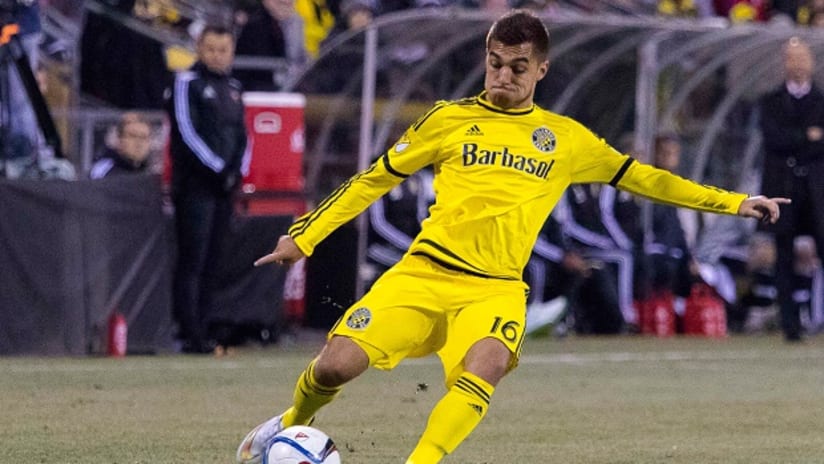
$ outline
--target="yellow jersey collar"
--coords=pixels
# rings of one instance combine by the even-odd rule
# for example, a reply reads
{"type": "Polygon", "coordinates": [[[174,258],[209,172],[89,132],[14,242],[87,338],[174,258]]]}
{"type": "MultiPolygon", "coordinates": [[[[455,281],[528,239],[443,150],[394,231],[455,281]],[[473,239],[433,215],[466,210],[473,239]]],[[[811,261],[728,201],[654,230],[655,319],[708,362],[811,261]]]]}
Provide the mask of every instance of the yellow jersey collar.
{"type": "Polygon", "coordinates": [[[493,104],[487,98],[487,92],[483,91],[478,95],[477,100],[478,104],[483,107],[491,111],[512,115],[523,115],[531,113],[535,107],[534,102],[529,108],[517,109],[504,109],[493,104]]]}

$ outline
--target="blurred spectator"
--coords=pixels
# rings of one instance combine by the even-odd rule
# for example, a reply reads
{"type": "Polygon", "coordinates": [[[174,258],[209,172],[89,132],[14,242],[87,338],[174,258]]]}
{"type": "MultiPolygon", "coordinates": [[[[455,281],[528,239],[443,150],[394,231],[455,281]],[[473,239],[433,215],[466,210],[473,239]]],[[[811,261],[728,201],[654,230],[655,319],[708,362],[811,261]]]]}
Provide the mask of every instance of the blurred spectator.
{"type": "Polygon", "coordinates": [[[296,11],[302,18],[304,26],[304,40],[306,51],[310,59],[317,59],[321,48],[322,44],[336,24],[335,16],[328,5],[326,0],[296,0],[295,7],[296,11]]]}
{"type": "Polygon", "coordinates": [[[43,64],[39,59],[39,49],[41,38],[40,5],[37,1],[13,2],[3,19],[19,24],[19,32],[4,43],[0,73],[6,86],[1,104],[6,118],[0,125],[0,175],[10,178],[50,178],[75,179],[74,167],[67,161],[61,159],[60,141],[43,94],[47,89],[47,76],[43,64]]]}
{"type": "Polygon", "coordinates": [[[808,6],[810,2],[807,0],[770,0],[771,10],[771,19],[773,18],[782,17],[794,22],[798,22],[801,24],[807,24],[810,16],[810,9],[808,6]]]}
{"type": "MultiPolygon", "coordinates": [[[[635,311],[632,305],[633,272],[634,264],[631,250],[624,250],[613,241],[604,225],[600,202],[600,192],[603,187],[599,184],[579,184],[570,186],[556,208],[556,215],[563,228],[564,234],[570,238],[576,251],[599,268],[608,269],[609,276],[598,277],[603,280],[602,284],[609,287],[611,293],[617,296],[616,304],[618,311],[617,317],[608,316],[609,325],[604,323],[597,333],[618,333],[624,330],[624,324],[635,324],[635,311]]],[[[612,305],[607,302],[604,311],[594,313],[594,315],[602,315],[611,311],[612,305]]]]}
{"type": "MultiPolygon", "coordinates": [[[[310,92],[327,93],[350,92],[352,79],[358,79],[359,76],[353,77],[352,70],[362,65],[364,58],[365,34],[356,32],[366,27],[378,13],[380,7],[377,0],[344,0],[331,10],[335,15],[334,27],[330,31],[321,44],[321,50],[325,49],[341,40],[345,40],[345,44],[338,44],[334,52],[327,55],[317,63],[313,69],[315,76],[312,80],[313,87],[305,90],[310,92]],[[352,31],[351,35],[345,33],[352,31]]],[[[377,77],[378,81],[377,92],[382,95],[388,87],[387,81],[388,75],[394,73],[384,57],[378,57],[377,77]]],[[[378,38],[381,42],[387,38],[378,38]]],[[[380,46],[386,45],[382,42],[380,46]]]]}
{"type": "Polygon", "coordinates": [[[616,334],[623,330],[625,321],[622,316],[613,273],[603,266],[603,262],[596,259],[590,259],[580,246],[575,244],[564,231],[564,214],[553,213],[546,221],[533,250],[533,257],[527,267],[527,276],[525,280],[530,286],[530,302],[539,304],[562,296],[566,298],[568,305],[569,324],[578,334],[616,334]],[[536,274],[542,277],[536,279],[536,274]]]}
{"type": "Polygon", "coordinates": [[[237,40],[236,53],[239,56],[278,58],[283,60],[282,64],[271,70],[251,70],[237,69],[234,74],[247,91],[272,91],[280,89],[290,73],[297,67],[304,65],[307,60],[304,40],[303,21],[295,10],[295,0],[261,0],[259,7],[252,11],[237,40]]]}
{"type": "Polygon", "coordinates": [[[768,0],[714,0],[713,4],[717,15],[728,18],[732,23],[755,22],[762,22],[770,19],[771,5],[768,0]]]}
{"type": "Polygon", "coordinates": [[[798,307],[802,325],[809,333],[816,333],[821,327],[824,320],[822,304],[821,272],[821,261],[818,256],[814,240],[809,236],[799,236],[794,243],[794,260],[793,273],[794,277],[793,302],[798,307]]]}
{"type": "Polygon", "coordinates": [[[511,8],[531,10],[541,15],[556,16],[560,15],[564,8],[555,0],[509,0],[508,4],[511,8]]]}
{"type": "Polygon", "coordinates": [[[763,96],[760,101],[760,123],[765,153],[762,174],[762,187],[764,195],[792,198],[792,203],[783,207],[781,217],[776,224],[764,225],[765,230],[775,235],[777,255],[776,273],[779,302],[785,339],[790,342],[801,341],[802,329],[798,305],[793,302],[794,243],[797,236],[809,235],[813,236],[820,258],[824,247],[824,181],[824,130],[824,96],[812,80],[816,62],[808,44],[795,36],[786,43],[783,50],[785,81],[775,90],[763,96]]]}
{"type": "MultiPolygon", "coordinates": [[[[608,185],[603,185],[600,190],[600,194],[598,200],[601,213],[601,222],[607,233],[617,248],[632,256],[632,295],[634,307],[636,301],[649,297],[650,287],[645,283],[650,281],[650,271],[644,249],[644,227],[642,219],[642,199],[625,191],[620,190],[608,185]]],[[[622,135],[616,142],[616,148],[623,153],[630,154],[634,159],[643,160],[647,157],[640,151],[634,148],[634,133],[629,132],[622,135]]],[[[637,324],[637,306],[634,311],[634,317],[628,320],[637,324]]]]}
{"type": "Polygon", "coordinates": [[[148,21],[160,26],[174,26],[181,22],[182,18],[179,9],[174,5],[174,1],[170,0],[136,0],[133,10],[135,16],[146,21],[148,21]]]}
{"type": "Polygon", "coordinates": [[[234,56],[234,38],[229,30],[217,27],[206,27],[197,41],[198,62],[188,71],[177,74],[168,109],[172,125],[170,152],[172,161],[172,199],[174,204],[177,232],[178,258],[174,286],[174,310],[180,331],[179,336],[184,352],[201,353],[211,352],[214,347],[204,323],[205,296],[210,293],[206,274],[219,266],[215,261],[220,254],[220,246],[228,234],[233,210],[233,197],[244,173],[248,172],[251,151],[247,140],[241,83],[229,76],[234,56]]]}
{"type": "MultiPolygon", "coordinates": [[[[486,12],[497,14],[501,14],[510,9],[511,8],[509,0],[478,0],[478,8],[486,12]]],[[[438,4],[432,6],[448,6],[449,2],[438,2],[438,4]]]]}
{"type": "Polygon", "coordinates": [[[83,4],[85,0],[48,0],[43,2],[46,7],[53,9],[70,19],[80,20],[83,13],[83,4]]]}
{"type": "Polygon", "coordinates": [[[766,234],[756,233],[749,237],[748,241],[745,245],[744,253],[737,259],[731,256],[727,258],[722,258],[722,262],[726,265],[735,279],[737,299],[734,304],[729,306],[728,315],[728,327],[732,333],[751,333],[765,329],[776,316],[777,291],[775,283],[775,247],[772,238],[766,234]]]}
{"type": "Polygon", "coordinates": [[[697,6],[693,0],[659,0],[657,4],[657,11],[659,15],[670,17],[694,17],[698,16],[697,6]]]}
{"type": "Polygon", "coordinates": [[[97,179],[109,176],[147,172],[150,162],[152,129],[148,120],[140,114],[135,112],[129,112],[122,115],[116,127],[116,140],[113,146],[107,146],[102,155],[93,164],[89,174],[91,179],[97,179]]]}
{"type": "MultiPolygon", "coordinates": [[[[700,278],[714,289],[717,294],[724,300],[727,311],[728,329],[733,332],[741,332],[749,315],[749,307],[754,305],[748,299],[752,297],[750,293],[757,281],[760,288],[756,290],[764,296],[767,292],[764,288],[772,278],[771,268],[774,263],[774,248],[771,240],[763,240],[763,234],[756,238],[754,234],[756,226],[754,222],[737,220],[732,216],[723,216],[707,215],[702,218],[703,226],[697,236],[692,252],[700,278]]],[[[758,190],[758,172],[753,172],[743,176],[737,191],[750,192],[758,190]]],[[[771,306],[774,301],[767,301],[756,306],[771,306]]],[[[775,289],[772,283],[773,294],[775,289]]]]}
{"type": "Polygon", "coordinates": [[[818,28],[824,27],[824,10],[812,12],[808,26],[818,28]]]}
{"type": "Polygon", "coordinates": [[[342,0],[339,4],[338,12],[335,18],[334,26],[329,32],[323,44],[323,47],[340,35],[348,31],[358,31],[363,29],[369,25],[377,14],[379,9],[378,0],[342,0]]]}
{"type": "Polygon", "coordinates": [[[824,23],[824,19],[822,16],[824,13],[824,0],[806,0],[797,9],[795,16],[791,16],[798,24],[811,26],[812,27],[820,27],[824,23]]]}
{"type": "Polygon", "coordinates": [[[15,1],[13,10],[12,19],[19,27],[18,37],[21,42],[28,59],[30,65],[32,69],[37,69],[39,61],[39,46],[42,39],[42,30],[39,0],[28,0],[24,1],[15,1]]]}
{"type": "MultiPolygon", "coordinates": [[[[81,91],[92,97],[121,109],[161,109],[163,104],[163,93],[171,80],[171,74],[168,70],[162,43],[129,28],[107,15],[88,11],[85,20],[80,40],[80,87],[81,91]]],[[[110,7],[113,15],[131,14],[133,2],[116,2],[118,7],[110,7]]]]}
{"type": "MultiPolygon", "coordinates": [[[[599,205],[602,214],[601,221],[610,237],[620,249],[630,251],[634,250],[641,251],[643,242],[643,229],[640,199],[630,193],[616,189],[608,185],[603,185],[600,190],[599,205]]],[[[630,132],[622,135],[614,145],[618,150],[629,155],[638,160],[643,160],[647,158],[639,151],[634,149],[634,134],[630,132]]]]}
{"type": "Polygon", "coordinates": [[[2,103],[3,109],[3,115],[8,115],[8,120],[0,124],[0,137],[5,138],[0,145],[0,159],[29,158],[37,158],[37,152],[43,141],[42,131],[39,126],[35,109],[36,100],[33,94],[39,91],[36,85],[31,85],[31,78],[37,83],[36,75],[29,66],[21,41],[13,40],[3,46],[2,62],[0,62],[0,71],[7,86],[2,103]]]}
{"type": "Polygon", "coordinates": [[[569,327],[575,325],[575,297],[581,281],[591,274],[590,264],[581,256],[571,248],[568,238],[563,234],[561,225],[554,216],[550,216],[544,224],[532,251],[532,255],[526,266],[524,274],[524,281],[529,287],[527,311],[529,319],[533,312],[540,309],[544,305],[556,301],[562,297],[566,303],[565,313],[558,317],[558,332],[563,335],[569,327]]]}
{"type": "MultiPolygon", "coordinates": [[[[391,95],[402,92],[409,92],[409,100],[430,101],[437,99],[436,89],[440,76],[436,73],[430,73],[427,77],[416,82],[413,88],[409,89],[409,76],[417,72],[438,44],[424,38],[412,39],[405,41],[395,41],[389,48],[387,55],[388,61],[385,65],[387,70],[388,90],[391,95]]],[[[448,7],[456,3],[452,0],[413,0],[411,8],[420,9],[436,9],[448,7]]],[[[492,0],[481,5],[494,3],[505,5],[505,0],[492,0]]]]}
{"type": "Polygon", "coordinates": [[[378,13],[379,6],[376,0],[344,0],[340,2],[339,22],[344,25],[346,30],[359,30],[364,28],[369,25],[378,13]]]}
{"type": "MultiPolygon", "coordinates": [[[[645,293],[670,292],[676,296],[676,310],[680,315],[679,297],[684,298],[689,296],[694,277],[697,271],[688,246],[684,229],[676,208],[660,204],[652,204],[652,237],[645,246],[645,252],[650,270],[645,293]]],[[[680,164],[682,145],[677,135],[670,133],[657,135],[654,145],[654,166],[676,173],[680,164]]]]}

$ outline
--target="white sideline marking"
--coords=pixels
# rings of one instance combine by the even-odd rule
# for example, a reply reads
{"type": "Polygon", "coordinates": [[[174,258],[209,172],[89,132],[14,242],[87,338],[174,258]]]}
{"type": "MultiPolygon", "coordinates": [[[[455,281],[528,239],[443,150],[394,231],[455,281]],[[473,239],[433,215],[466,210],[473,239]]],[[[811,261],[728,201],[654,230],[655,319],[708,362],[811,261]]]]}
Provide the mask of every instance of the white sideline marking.
{"type": "MultiPolygon", "coordinates": [[[[776,352],[763,350],[746,350],[715,352],[711,351],[620,352],[570,353],[523,355],[520,361],[520,365],[542,365],[565,364],[578,365],[604,363],[626,363],[630,362],[651,363],[659,362],[730,361],[775,360],[793,360],[824,359],[824,350],[813,350],[776,352]]],[[[60,365],[51,360],[47,361],[34,361],[29,364],[3,365],[0,360],[0,373],[81,372],[130,371],[170,370],[180,371],[217,370],[229,370],[255,368],[276,368],[284,366],[284,360],[268,360],[262,359],[249,362],[218,360],[214,362],[188,362],[184,360],[171,362],[157,362],[152,358],[144,358],[132,363],[127,361],[123,363],[97,364],[86,364],[71,359],[70,364],[60,365]]],[[[428,365],[440,363],[436,357],[430,356],[425,358],[405,360],[401,365],[428,365]]]]}

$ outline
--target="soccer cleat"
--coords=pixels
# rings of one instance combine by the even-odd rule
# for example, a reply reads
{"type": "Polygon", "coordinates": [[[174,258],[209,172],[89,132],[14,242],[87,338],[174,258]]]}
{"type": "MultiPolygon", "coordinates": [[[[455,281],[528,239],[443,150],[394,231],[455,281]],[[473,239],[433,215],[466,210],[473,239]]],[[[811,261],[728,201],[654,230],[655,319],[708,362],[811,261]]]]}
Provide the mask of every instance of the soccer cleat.
{"type": "MultiPolygon", "coordinates": [[[[262,455],[266,448],[268,442],[285,428],[282,422],[283,414],[280,414],[259,425],[249,432],[239,446],[236,455],[236,459],[239,464],[260,464],[262,461],[262,455]]],[[[315,421],[313,416],[307,425],[310,425],[315,421]]]]}
{"type": "Polygon", "coordinates": [[[267,442],[278,433],[284,429],[282,422],[282,414],[272,418],[256,427],[248,433],[238,448],[236,456],[237,462],[241,464],[259,464],[267,442]]]}

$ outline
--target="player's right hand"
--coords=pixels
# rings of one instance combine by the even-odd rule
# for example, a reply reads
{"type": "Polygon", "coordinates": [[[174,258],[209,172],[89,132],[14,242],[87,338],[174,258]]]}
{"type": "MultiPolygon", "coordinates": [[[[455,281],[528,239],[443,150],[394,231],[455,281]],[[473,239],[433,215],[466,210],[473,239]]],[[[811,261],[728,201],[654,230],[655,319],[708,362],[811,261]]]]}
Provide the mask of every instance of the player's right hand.
{"type": "Polygon", "coordinates": [[[305,255],[297,246],[293,239],[288,235],[282,235],[279,239],[275,249],[270,253],[260,258],[253,263],[255,267],[271,263],[276,263],[282,265],[290,265],[305,257],[305,255]]]}
{"type": "Polygon", "coordinates": [[[758,195],[747,198],[743,201],[739,208],[738,215],[741,216],[755,218],[765,223],[772,224],[776,223],[780,216],[780,205],[791,204],[791,199],[781,197],[769,198],[762,195],[758,195]]]}

